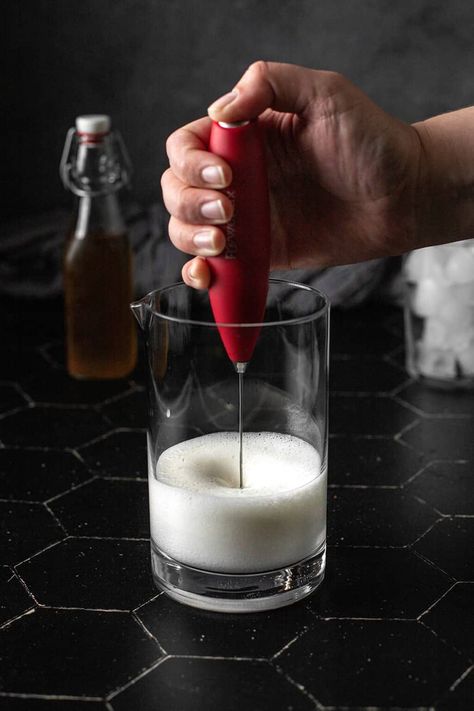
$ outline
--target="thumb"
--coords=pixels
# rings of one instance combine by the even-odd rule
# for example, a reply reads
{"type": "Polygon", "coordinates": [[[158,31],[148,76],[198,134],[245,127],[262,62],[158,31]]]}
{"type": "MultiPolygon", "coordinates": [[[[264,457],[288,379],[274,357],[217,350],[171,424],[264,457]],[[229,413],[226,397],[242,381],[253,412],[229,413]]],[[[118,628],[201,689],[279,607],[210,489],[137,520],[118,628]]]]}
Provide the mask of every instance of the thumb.
{"type": "Polygon", "coordinates": [[[268,108],[283,112],[303,114],[310,103],[317,99],[329,96],[334,90],[335,73],[313,70],[295,65],[271,62],[257,61],[249,67],[231,92],[216,100],[208,109],[209,116],[214,120],[219,121],[233,122],[255,118],[268,108]]]}

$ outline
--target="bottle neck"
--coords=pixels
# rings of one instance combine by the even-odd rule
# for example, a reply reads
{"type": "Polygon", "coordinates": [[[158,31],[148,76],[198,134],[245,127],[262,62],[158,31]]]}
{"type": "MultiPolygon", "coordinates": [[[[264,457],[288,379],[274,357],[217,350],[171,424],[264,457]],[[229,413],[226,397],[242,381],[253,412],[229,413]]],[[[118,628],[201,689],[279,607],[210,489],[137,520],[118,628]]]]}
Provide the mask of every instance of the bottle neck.
{"type": "Polygon", "coordinates": [[[113,193],[129,183],[130,169],[130,163],[122,140],[118,131],[99,136],[96,140],[92,141],[70,129],[66,141],[60,166],[60,172],[64,185],[76,195],[95,197],[113,193]]]}
{"type": "Polygon", "coordinates": [[[77,219],[74,231],[74,237],[78,239],[83,239],[89,234],[93,233],[119,236],[125,234],[126,226],[121,213],[117,192],[106,194],[93,196],[87,195],[82,196],[79,201],[77,219]]]}

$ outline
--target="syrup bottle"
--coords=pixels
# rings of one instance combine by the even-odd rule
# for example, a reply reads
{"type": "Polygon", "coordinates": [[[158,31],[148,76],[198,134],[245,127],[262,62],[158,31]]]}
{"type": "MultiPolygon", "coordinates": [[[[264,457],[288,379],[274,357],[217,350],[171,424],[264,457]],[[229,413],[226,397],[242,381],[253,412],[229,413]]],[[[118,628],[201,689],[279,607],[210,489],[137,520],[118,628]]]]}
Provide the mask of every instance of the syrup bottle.
{"type": "Polygon", "coordinates": [[[75,224],[66,241],[63,264],[67,353],[67,370],[72,377],[83,379],[111,379],[124,377],[132,371],[136,362],[136,332],[129,306],[133,298],[132,255],[117,192],[129,182],[129,163],[120,135],[111,129],[110,117],[102,115],[90,115],[77,117],[75,127],[68,132],[61,162],[60,171],[64,185],[79,197],[75,224]]]}

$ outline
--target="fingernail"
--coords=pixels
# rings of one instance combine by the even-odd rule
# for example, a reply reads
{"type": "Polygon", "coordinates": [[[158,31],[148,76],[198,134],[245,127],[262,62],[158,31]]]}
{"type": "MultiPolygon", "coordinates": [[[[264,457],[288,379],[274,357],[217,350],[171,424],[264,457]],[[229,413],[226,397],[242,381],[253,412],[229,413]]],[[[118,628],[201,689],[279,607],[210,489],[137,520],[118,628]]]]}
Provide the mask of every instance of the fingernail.
{"type": "Polygon", "coordinates": [[[223,205],[221,200],[216,200],[214,201],[205,202],[201,207],[201,212],[202,216],[208,219],[213,220],[220,222],[226,222],[226,216],[223,205]]]}
{"type": "Polygon", "coordinates": [[[222,110],[224,108],[234,101],[237,97],[239,93],[235,90],[231,90],[233,91],[227,93],[212,103],[208,108],[209,113],[222,110]]]}
{"type": "Polygon", "coordinates": [[[216,246],[214,233],[211,231],[201,231],[193,235],[192,241],[194,245],[199,251],[200,255],[205,256],[213,256],[219,253],[219,251],[216,246]]]}
{"type": "Polygon", "coordinates": [[[188,268],[187,272],[187,276],[193,281],[199,281],[198,275],[196,274],[195,269],[195,265],[193,264],[188,268]]]}
{"type": "Polygon", "coordinates": [[[216,187],[225,187],[225,178],[223,170],[221,166],[210,165],[203,168],[201,172],[201,176],[204,182],[216,187]]]}

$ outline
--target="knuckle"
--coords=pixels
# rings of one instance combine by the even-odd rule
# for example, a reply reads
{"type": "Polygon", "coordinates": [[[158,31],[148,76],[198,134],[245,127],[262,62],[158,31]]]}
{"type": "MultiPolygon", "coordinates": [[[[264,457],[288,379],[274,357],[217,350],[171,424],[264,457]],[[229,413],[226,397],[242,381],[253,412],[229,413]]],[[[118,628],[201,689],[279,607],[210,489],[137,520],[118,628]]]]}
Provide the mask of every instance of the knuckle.
{"type": "Polygon", "coordinates": [[[166,152],[170,162],[175,151],[175,148],[177,141],[179,138],[180,129],[179,129],[168,136],[166,140],[166,152]]]}
{"type": "Polygon", "coordinates": [[[339,90],[343,88],[347,84],[347,80],[344,75],[338,72],[334,71],[327,71],[328,84],[332,90],[339,90]]]}
{"type": "Polygon", "coordinates": [[[249,65],[246,73],[254,74],[258,77],[262,78],[266,78],[269,72],[268,63],[264,60],[258,60],[249,65]]]}
{"type": "Polygon", "coordinates": [[[163,193],[164,192],[166,191],[169,181],[171,170],[167,169],[162,174],[160,182],[163,193]]]}

